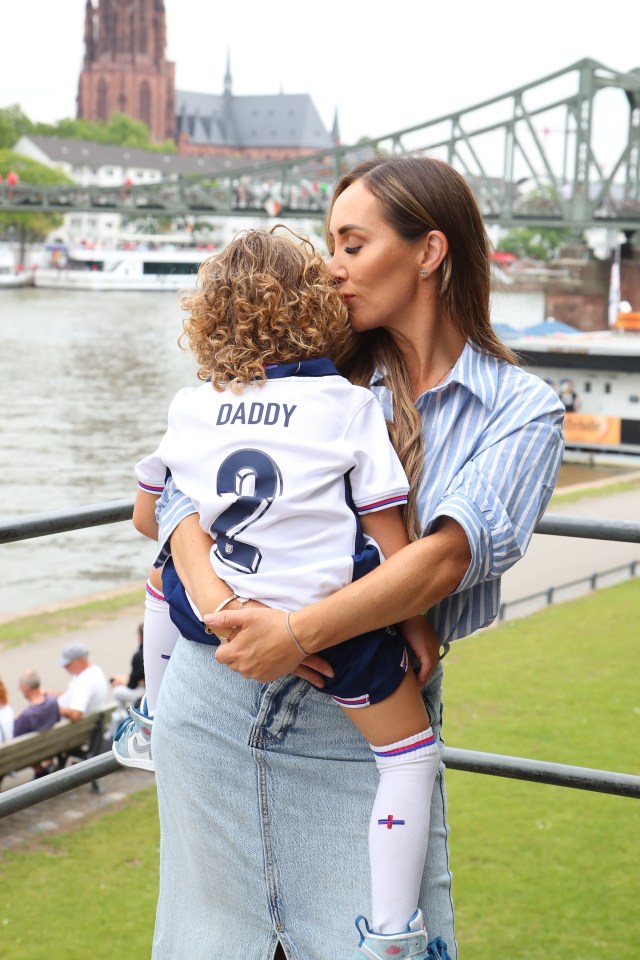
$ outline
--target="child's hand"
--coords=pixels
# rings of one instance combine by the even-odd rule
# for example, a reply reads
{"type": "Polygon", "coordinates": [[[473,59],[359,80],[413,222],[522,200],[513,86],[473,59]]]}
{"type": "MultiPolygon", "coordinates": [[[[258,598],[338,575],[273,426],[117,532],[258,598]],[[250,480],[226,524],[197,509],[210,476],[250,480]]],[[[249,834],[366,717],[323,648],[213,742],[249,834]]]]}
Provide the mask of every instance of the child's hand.
{"type": "Polygon", "coordinates": [[[439,661],[440,647],[440,639],[428,619],[421,614],[404,621],[400,625],[405,641],[420,662],[420,666],[417,673],[417,678],[420,685],[424,685],[435,669],[439,661]]]}

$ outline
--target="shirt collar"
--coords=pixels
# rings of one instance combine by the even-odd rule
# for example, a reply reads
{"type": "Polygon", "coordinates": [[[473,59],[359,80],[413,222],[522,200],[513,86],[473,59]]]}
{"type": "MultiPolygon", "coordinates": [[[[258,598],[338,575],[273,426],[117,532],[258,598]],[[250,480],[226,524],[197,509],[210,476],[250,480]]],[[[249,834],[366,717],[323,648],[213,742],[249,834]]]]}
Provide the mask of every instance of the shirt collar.
{"type": "MultiPolygon", "coordinates": [[[[492,408],[495,402],[498,388],[497,376],[498,358],[482,350],[475,343],[467,342],[446,383],[422,394],[416,401],[417,405],[427,393],[439,392],[454,380],[472,393],[488,408],[492,408]]],[[[379,371],[375,371],[371,384],[376,394],[380,392],[374,388],[383,388],[384,385],[379,371]]],[[[389,412],[385,407],[385,413],[389,419],[389,412]]],[[[384,397],[389,407],[388,398],[384,397]]]]}
{"type": "Polygon", "coordinates": [[[500,363],[499,358],[483,350],[474,343],[468,341],[465,346],[452,372],[451,378],[465,387],[477,397],[483,405],[490,409],[495,405],[498,388],[498,367],[500,363]]]}
{"type": "Polygon", "coordinates": [[[324,358],[313,359],[290,363],[272,364],[265,366],[266,373],[269,380],[277,379],[287,377],[311,377],[334,376],[339,375],[333,363],[329,358],[324,358]]]}

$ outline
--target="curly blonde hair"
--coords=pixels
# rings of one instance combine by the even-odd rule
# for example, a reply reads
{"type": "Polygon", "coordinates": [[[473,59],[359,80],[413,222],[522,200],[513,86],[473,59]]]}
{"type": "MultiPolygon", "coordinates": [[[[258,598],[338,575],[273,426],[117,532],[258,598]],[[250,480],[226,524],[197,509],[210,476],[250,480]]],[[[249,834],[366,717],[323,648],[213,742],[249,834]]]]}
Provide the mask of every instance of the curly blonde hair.
{"type": "Polygon", "coordinates": [[[198,379],[211,381],[216,390],[230,388],[237,392],[246,384],[266,382],[264,366],[273,363],[293,362],[327,356],[338,364],[351,352],[353,343],[347,309],[324,260],[309,241],[278,225],[270,230],[251,229],[236,236],[225,249],[201,263],[195,288],[181,298],[182,307],[190,315],[184,320],[180,344],[187,338],[189,349],[196,355],[198,379]],[[284,229],[289,235],[275,232],[284,229]]]}

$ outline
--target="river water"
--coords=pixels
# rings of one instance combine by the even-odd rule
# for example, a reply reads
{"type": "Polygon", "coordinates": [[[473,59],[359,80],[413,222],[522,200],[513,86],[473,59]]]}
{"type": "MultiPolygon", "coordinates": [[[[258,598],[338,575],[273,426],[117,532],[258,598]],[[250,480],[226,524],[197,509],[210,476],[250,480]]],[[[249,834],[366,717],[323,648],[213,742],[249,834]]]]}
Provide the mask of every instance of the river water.
{"type": "MultiPolygon", "coordinates": [[[[2,472],[3,503],[0,514],[5,517],[32,514],[135,496],[134,463],[153,449],[165,430],[167,406],[178,387],[197,383],[192,357],[177,346],[183,315],[176,293],[99,293],[54,291],[34,288],[0,292],[0,461],[2,472]]],[[[0,616],[144,581],[153,553],[153,546],[133,530],[131,523],[121,523],[19,542],[1,546],[0,616]]]]}
{"type": "MultiPolygon", "coordinates": [[[[30,289],[0,292],[0,462],[2,473],[2,517],[24,516],[135,496],[134,463],[153,449],[165,430],[167,405],[179,387],[197,383],[192,357],[177,347],[183,317],[177,293],[92,293],[30,289]]],[[[144,581],[153,553],[152,545],[125,522],[0,546],[0,617],[144,581]]],[[[611,472],[599,467],[563,467],[564,483],[575,483],[611,472]]]]}

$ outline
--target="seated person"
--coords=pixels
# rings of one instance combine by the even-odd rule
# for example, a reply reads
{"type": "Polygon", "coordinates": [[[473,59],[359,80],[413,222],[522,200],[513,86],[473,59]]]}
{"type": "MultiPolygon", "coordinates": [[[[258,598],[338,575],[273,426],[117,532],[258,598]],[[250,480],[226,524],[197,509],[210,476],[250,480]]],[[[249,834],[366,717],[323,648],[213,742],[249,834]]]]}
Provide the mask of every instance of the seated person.
{"type": "Polygon", "coordinates": [[[29,701],[29,705],[14,719],[13,736],[19,736],[32,732],[41,732],[50,728],[61,718],[58,703],[55,697],[41,689],[39,676],[34,669],[26,669],[19,678],[19,687],[25,699],[29,701]]]}
{"type": "Polygon", "coordinates": [[[67,670],[71,677],[66,691],[57,696],[58,703],[61,716],[72,721],[80,720],[85,714],[100,710],[106,706],[108,686],[106,676],[100,667],[89,662],[89,651],[82,643],[76,642],[67,646],[58,662],[67,670]]]}
{"type": "Polygon", "coordinates": [[[0,678],[0,743],[4,742],[12,738],[13,732],[14,713],[13,708],[9,703],[7,690],[5,685],[0,678]]]}
{"type": "Polygon", "coordinates": [[[139,624],[138,629],[138,646],[132,657],[130,672],[128,678],[124,675],[110,677],[113,698],[118,704],[124,716],[128,707],[139,702],[145,693],[145,672],[143,650],[143,624],[139,624]]]}

